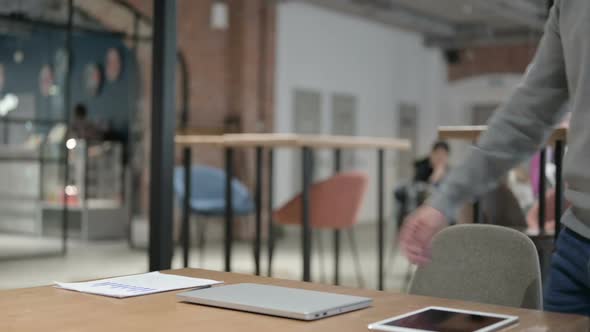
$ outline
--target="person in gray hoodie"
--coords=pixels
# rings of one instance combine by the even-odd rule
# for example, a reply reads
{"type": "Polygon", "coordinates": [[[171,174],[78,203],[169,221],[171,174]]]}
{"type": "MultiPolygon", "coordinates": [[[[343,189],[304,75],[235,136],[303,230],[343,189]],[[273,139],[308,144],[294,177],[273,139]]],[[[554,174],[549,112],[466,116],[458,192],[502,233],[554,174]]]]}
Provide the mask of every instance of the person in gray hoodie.
{"type": "Polygon", "coordinates": [[[499,179],[511,168],[531,157],[548,139],[554,128],[565,115],[561,106],[569,99],[572,110],[568,141],[568,149],[564,163],[564,173],[566,184],[566,198],[573,205],[562,217],[561,222],[565,226],[558,240],[552,261],[548,284],[545,291],[545,309],[549,311],[590,315],[590,72],[590,0],[556,0],[553,5],[537,52],[522,81],[508,100],[489,122],[487,131],[470,150],[466,159],[461,165],[453,169],[430,200],[406,219],[400,236],[402,249],[410,261],[416,264],[428,264],[431,258],[430,246],[434,236],[447,225],[461,205],[493,189],[499,179]]]}

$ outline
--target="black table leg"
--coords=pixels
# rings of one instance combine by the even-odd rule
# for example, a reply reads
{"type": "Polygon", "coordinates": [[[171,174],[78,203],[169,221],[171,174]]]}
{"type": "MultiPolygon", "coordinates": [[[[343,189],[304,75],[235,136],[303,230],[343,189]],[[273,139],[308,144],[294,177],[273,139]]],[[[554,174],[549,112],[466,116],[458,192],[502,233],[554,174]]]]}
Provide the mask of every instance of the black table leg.
{"type": "MultiPolygon", "coordinates": [[[[482,222],[481,213],[481,203],[478,198],[478,200],[475,201],[473,205],[473,221],[476,225],[477,224],[482,222]]],[[[477,145],[477,140],[476,140],[472,143],[475,145],[477,145]]]]}
{"type": "Polygon", "coordinates": [[[539,202],[538,221],[540,234],[545,234],[546,209],[546,171],[545,173],[546,163],[547,151],[544,147],[540,153],[539,181],[539,202]]]}
{"type": "Polygon", "coordinates": [[[555,154],[556,176],[556,182],[555,205],[555,240],[556,242],[559,235],[561,223],[560,222],[563,211],[564,205],[564,199],[563,170],[564,143],[562,140],[557,140],[555,144],[555,154]]]}
{"type": "Polygon", "coordinates": [[[190,208],[191,186],[191,147],[185,147],[183,151],[184,175],[184,194],[182,214],[182,236],[183,256],[184,266],[186,269],[189,265],[190,235],[190,208]]]}
{"type": "Polygon", "coordinates": [[[262,220],[262,169],[263,147],[256,147],[256,177],[255,196],[256,214],[255,237],[254,249],[255,267],[255,273],[258,277],[261,271],[260,264],[261,242],[262,220]]]}
{"type": "Polygon", "coordinates": [[[478,200],[473,203],[473,219],[475,224],[481,223],[481,204],[479,200],[478,200]]]}
{"type": "Polygon", "coordinates": [[[274,251],[274,233],[273,212],[274,204],[273,200],[274,180],[274,152],[272,146],[268,150],[268,203],[268,268],[267,275],[272,278],[272,262],[274,251]]]}
{"type": "MultiPolygon", "coordinates": [[[[334,282],[333,280],[334,285],[340,285],[339,271],[340,273],[340,254],[341,234],[340,230],[336,229],[333,233],[334,241],[334,282]]],[[[341,149],[335,149],[333,158],[334,166],[334,174],[338,174],[341,170],[341,149]]]]}
{"type": "Polygon", "coordinates": [[[226,173],[225,196],[225,272],[231,272],[231,256],[233,237],[233,195],[232,190],[233,168],[233,148],[229,147],[225,149],[225,163],[226,173]]]}
{"type": "Polygon", "coordinates": [[[384,189],[385,173],[384,175],[385,151],[382,149],[378,149],[378,181],[377,185],[378,189],[378,227],[377,231],[378,243],[378,290],[384,290],[384,235],[385,229],[384,206],[384,189]]]}
{"type": "Polygon", "coordinates": [[[303,147],[302,150],[302,227],[303,274],[303,281],[307,282],[311,281],[311,224],[309,216],[310,210],[310,191],[312,166],[311,155],[311,151],[309,147],[303,147]]]}

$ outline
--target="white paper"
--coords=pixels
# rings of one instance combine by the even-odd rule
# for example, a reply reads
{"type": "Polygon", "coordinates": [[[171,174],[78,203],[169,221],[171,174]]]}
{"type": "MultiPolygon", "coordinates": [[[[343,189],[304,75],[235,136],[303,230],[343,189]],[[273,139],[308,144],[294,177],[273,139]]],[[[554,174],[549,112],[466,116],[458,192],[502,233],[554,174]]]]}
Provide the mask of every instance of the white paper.
{"type": "Polygon", "coordinates": [[[186,277],[155,272],[150,273],[105,279],[87,282],[67,283],[55,282],[57,288],[61,288],[81,292],[120,298],[132,297],[174,290],[193,288],[203,288],[222,283],[223,282],[212,280],[186,277]]]}

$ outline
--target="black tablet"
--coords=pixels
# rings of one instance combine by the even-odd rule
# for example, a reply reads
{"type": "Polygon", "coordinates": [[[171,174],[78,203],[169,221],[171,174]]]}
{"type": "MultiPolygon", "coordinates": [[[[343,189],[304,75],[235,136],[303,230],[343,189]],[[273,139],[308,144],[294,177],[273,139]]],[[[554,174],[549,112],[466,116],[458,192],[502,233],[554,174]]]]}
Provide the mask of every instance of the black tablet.
{"type": "Polygon", "coordinates": [[[379,331],[404,332],[488,332],[497,331],[518,322],[518,317],[512,316],[448,308],[440,307],[428,307],[423,309],[399,316],[391,318],[375,323],[369,325],[369,329],[379,331]]]}

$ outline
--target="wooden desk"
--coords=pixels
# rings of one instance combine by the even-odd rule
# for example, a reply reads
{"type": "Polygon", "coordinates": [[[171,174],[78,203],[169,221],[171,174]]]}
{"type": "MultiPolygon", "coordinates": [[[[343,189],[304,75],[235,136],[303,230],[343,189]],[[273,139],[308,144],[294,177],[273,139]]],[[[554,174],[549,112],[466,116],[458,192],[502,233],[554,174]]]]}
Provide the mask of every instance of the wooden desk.
{"type": "Polygon", "coordinates": [[[306,322],[178,302],[175,296],[179,291],[125,299],[117,299],[57,289],[50,286],[6,291],[0,291],[0,331],[6,332],[47,331],[78,331],[82,332],[129,331],[171,331],[175,332],[194,331],[217,331],[288,332],[295,331],[350,332],[367,331],[368,324],[431,305],[436,305],[500,313],[520,316],[520,324],[506,331],[588,331],[589,318],[579,316],[554,314],[510,308],[366,290],[362,290],[228,273],[189,269],[169,272],[180,275],[224,280],[227,284],[250,282],[300,288],[369,297],[373,298],[374,302],[371,308],[312,322],[306,322]]]}

